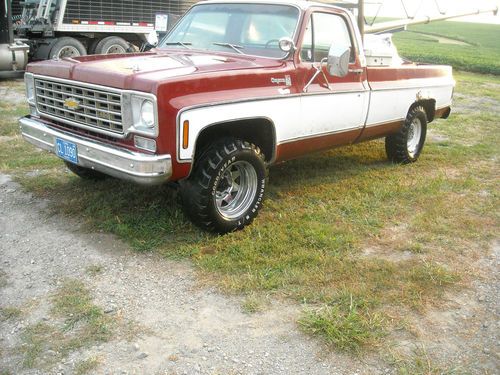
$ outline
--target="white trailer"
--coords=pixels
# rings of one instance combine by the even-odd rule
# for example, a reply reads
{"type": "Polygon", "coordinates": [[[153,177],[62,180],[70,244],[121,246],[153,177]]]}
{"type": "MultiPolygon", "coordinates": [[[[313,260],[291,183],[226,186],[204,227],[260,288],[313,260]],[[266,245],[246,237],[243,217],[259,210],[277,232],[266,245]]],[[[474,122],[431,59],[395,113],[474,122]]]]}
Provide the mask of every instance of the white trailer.
{"type": "Polygon", "coordinates": [[[17,38],[24,41],[30,45],[30,60],[39,60],[54,58],[72,57],[89,54],[123,53],[137,50],[151,31],[156,30],[161,33],[166,31],[190,6],[195,1],[191,0],[172,0],[168,1],[152,0],[25,0],[19,8],[19,0],[14,0],[13,8],[22,9],[21,15],[13,15],[16,21],[15,32],[17,38]]]}

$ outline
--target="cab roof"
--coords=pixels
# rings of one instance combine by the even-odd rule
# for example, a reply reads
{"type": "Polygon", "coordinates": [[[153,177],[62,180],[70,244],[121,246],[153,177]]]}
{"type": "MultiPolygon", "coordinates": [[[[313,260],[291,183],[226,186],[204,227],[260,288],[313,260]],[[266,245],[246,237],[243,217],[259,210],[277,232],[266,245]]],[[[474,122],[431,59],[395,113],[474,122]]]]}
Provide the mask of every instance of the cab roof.
{"type": "Polygon", "coordinates": [[[306,10],[312,7],[327,7],[346,11],[345,8],[338,7],[330,4],[312,1],[300,0],[207,0],[205,1],[201,1],[194,5],[201,4],[258,4],[281,5],[289,5],[297,7],[302,10],[306,10]]]}

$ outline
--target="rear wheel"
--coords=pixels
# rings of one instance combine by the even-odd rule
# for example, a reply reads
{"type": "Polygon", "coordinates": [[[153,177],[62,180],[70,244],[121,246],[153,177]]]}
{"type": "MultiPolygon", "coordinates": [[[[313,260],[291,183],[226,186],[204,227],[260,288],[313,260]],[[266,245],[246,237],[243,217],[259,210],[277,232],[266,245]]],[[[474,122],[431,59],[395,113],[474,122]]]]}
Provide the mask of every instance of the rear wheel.
{"type": "Polygon", "coordinates": [[[59,59],[66,58],[70,58],[74,57],[83,56],[87,54],[85,47],[80,41],[74,38],[70,37],[60,37],[57,41],[52,47],[50,53],[50,58],[54,59],[59,58],[59,59]]]}
{"type": "Polygon", "coordinates": [[[127,53],[128,49],[129,49],[129,45],[123,38],[114,36],[110,36],[105,38],[98,42],[95,48],[95,54],[120,54],[127,53]]]}
{"type": "Polygon", "coordinates": [[[390,160],[397,163],[407,164],[417,160],[423,148],[425,142],[427,126],[427,116],[423,107],[417,106],[410,110],[404,123],[398,133],[386,137],[385,142],[385,146],[387,155],[390,160]]]}
{"type": "Polygon", "coordinates": [[[225,233],[240,229],[251,223],[256,216],[261,207],[267,182],[267,170],[263,155],[257,146],[238,139],[228,138],[215,143],[208,148],[197,160],[190,178],[181,184],[181,193],[186,214],[195,224],[204,229],[221,233],[225,233]]]}
{"type": "Polygon", "coordinates": [[[101,180],[106,179],[107,175],[89,168],[82,167],[73,163],[65,161],[66,162],[64,162],[67,168],[72,172],[83,179],[90,180],[101,180]]]}

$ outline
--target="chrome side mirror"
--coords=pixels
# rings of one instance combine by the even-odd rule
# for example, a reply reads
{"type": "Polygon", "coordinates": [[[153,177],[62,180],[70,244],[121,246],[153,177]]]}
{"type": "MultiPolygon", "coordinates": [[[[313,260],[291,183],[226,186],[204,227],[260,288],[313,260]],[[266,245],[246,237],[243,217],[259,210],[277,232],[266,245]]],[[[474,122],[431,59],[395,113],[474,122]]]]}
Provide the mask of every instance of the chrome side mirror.
{"type": "Polygon", "coordinates": [[[278,42],[279,47],[283,52],[287,53],[287,55],[292,52],[296,49],[295,45],[292,39],[288,37],[283,37],[279,39],[279,44],[278,42]]]}
{"type": "Polygon", "coordinates": [[[153,47],[157,45],[159,41],[158,38],[157,32],[154,30],[153,30],[148,34],[147,38],[147,42],[150,46],[154,46],[153,47]]]}
{"type": "Polygon", "coordinates": [[[330,75],[340,77],[345,77],[349,71],[348,67],[351,53],[350,47],[340,46],[332,44],[329,50],[327,62],[327,69],[330,75]]]}

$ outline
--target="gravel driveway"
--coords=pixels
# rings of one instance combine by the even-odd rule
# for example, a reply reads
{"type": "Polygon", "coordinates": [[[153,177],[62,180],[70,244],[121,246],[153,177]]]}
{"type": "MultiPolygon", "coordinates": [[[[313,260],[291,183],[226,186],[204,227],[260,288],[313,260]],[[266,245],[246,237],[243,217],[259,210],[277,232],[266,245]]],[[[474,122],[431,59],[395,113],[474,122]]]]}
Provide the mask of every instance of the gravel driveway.
{"type": "Polygon", "coordinates": [[[194,270],[188,263],[168,261],[151,254],[135,254],[122,242],[110,235],[82,233],[78,224],[66,218],[49,215],[45,202],[25,193],[8,176],[0,174],[0,272],[3,280],[0,295],[0,307],[17,307],[23,310],[21,318],[0,321],[0,370],[14,374],[33,374],[51,372],[69,374],[74,372],[77,363],[93,355],[100,358],[98,373],[139,374],[308,374],[386,373],[390,370],[365,362],[354,363],[352,358],[332,353],[299,332],[295,323],[299,312],[298,307],[275,302],[263,313],[246,314],[242,312],[240,298],[224,296],[199,284],[194,270]],[[132,340],[117,338],[105,343],[71,353],[51,370],[23,369],[21,355],[16,350],[21,344],[22,331],[28,325],[49,320],[50,297],[65,278],[80,279],[91,290],[96,302],[107,314],[135,324],[139,330],[132,340]],[[88,275],[89,266],[103,269],[98,275],[88,275]]]}

